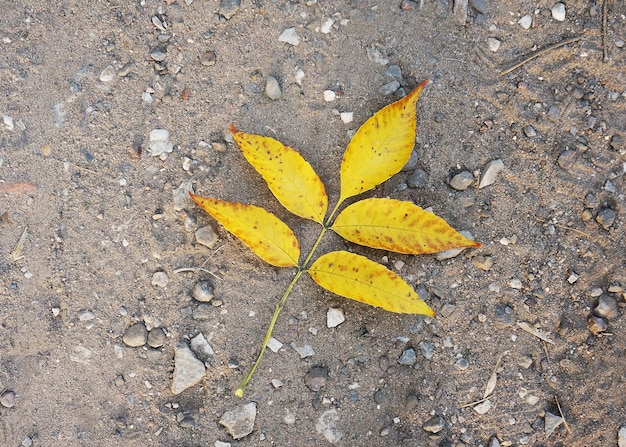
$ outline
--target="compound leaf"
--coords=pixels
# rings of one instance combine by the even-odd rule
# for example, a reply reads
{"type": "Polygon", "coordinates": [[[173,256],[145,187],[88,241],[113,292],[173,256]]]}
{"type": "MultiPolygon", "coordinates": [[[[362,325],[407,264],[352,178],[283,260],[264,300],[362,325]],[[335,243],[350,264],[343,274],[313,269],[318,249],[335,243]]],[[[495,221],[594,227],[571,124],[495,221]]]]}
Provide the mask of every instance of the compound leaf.
{"type": "Polygon", "coordinates": [[[222,201],[218,199],[198,196],[190,193],[191,198],[204,210],[214,218],[230,232],[247,245],[251,250],[265,261],[273,266],[282,267],[298,266],[300,251],[299,242],[290,228],[273,214],[259,207],[233,202],[222,201]]]}
{"type": "Polygon", "coordinates": [[[261,174],[273,194],[286,209],[298,216],[316,221],[321,224],[327,211],[328,201],[324,186],[322,182],[309,163],[295,150],[272,138],[241,132],[231,125],[230,130],[234,138],[248,162],[261,174]]]}
{"type": "Polygon", "coordinates": [[[347,198],[354,196],[371,189],[388,179],[401,170],[408,160],[414,145],[416,129],[416,104],[423,89],[430,81],[423,81],[418,87],[405,97],[383,108],[366,121],[359,129],[350,142],[344,154],[341,169],[341,190],[339,204],[347,198]]]}
{"type": "Polygon", "coordinates": [[[324,288],[338,295],[398,313],[423,314],[432,316],[436,315],[425,302],[421,300],[413,288],[395,273],[363,256],[345,251],[334,251],[321,256],[309,267],[308,272],[315,282],[324,288]]]}
{"type": "Polygon", "coordinates": [[[426,211],[411,202],[382,198],[370,198],[353,203],[344,209],[336,219],[331,229],[344,238],[352,242],[369,247],[407,254],[422,254],[435,253],[453,248],[481,247],[480,243],[468,239],[456,231],[443,219],[430,212],[426,211]]]}

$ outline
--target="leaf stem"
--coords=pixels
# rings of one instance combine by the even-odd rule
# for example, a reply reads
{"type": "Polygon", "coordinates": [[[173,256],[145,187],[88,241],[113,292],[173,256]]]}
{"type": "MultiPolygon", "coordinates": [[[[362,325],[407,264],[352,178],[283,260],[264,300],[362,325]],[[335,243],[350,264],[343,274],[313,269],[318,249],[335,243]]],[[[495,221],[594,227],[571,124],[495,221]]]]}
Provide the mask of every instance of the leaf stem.
{"type": "Polygon", "coordinates": [[[305,270],[299,269],[297,273],[292,280],[277,304],[260,351],[255,362],[240,384],[234,394],[238,397],[243,397],[246,388],[261,360],[272,334],[274,327],[287,299],[296,283],[305,270]]]}

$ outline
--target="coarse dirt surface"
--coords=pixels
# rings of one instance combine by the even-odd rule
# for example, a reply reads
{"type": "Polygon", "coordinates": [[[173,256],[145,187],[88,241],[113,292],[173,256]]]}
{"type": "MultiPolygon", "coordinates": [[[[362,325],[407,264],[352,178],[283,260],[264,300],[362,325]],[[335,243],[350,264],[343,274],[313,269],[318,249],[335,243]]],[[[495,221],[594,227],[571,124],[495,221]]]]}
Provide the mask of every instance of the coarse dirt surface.
{"type": "Polygon", "coordinates": [[[70,1],[0,0],[0,389],[0,443],[5,446],[214,446],[217,440],[235,446],[463,446],[616,446],[620,427],[626,425],[625,209],[626,129],[626,7],[623,1],[567,1],[564,22],[552,18],[553,1],[488,0],[486,15],[469,8],[466,16],[447,1],[244,1],[232,11],[215,0],[70,1]],[[271,136],[297,149],[323,178],[333,206],[339,192],[339,165],[351,134],[371,115],[424,80],[432,79],[418,103],[417,166],[398,174],[367,195],[412,201],[437,213],[458,230],[468,230],[483,246],[447,260],[382,252],[327,238],[320,250],[348,249],[385,263],[411,284],[439,315],[434,318],[393,314],[324,292],[306,276],[296,285],[273,333],[285,345],[276,353],[268,350],[242,400],[232,394],[255,359],[276,303],[295,271],[268,266],[191,202],[175,207],[175,190],[189,181],[197,194],[263,206],[290,224],[306,252],[317,236],[317,225],[288,215],[228,136],[230,122],[246,132],[271,136]],[[200,383],[175,396],[171,389],[175,346],[202,332],[215,352],[200,383]],[[258,408],[252,433],[235,441],[219,423],[224,412],[253,401],[258,408]],[[167,334],[163,347],[128,347],[121,338],[134,322],[167,334]],[[149,133],[155,129],[168,129],[174,148],[165,160],[149,155],[149,133]],[[610,304],[606,332],[593,336],[586,321],[601,298],[610,304]],[[313,392],[303,380],[313,366],[327,367],[329,376],[320,391],[313,392]],[[480,175],[489,161],[498,159],[505,165],[493,184],[479,189],[480,175]],[[216,291],[212,304],[202,305],[191,297],[194,286],[205,279],[216,291]],[[500,72],[542,49],[571,38],[581,39],[548,52],[505,75],[500,72]],[[474,174],[475,182],[463,192],[449,187],[450,177],[464,169],[474,174]],[[212,249],[196,243],[195,229],[209,225],[220,235],[212,249]],[[388,96],[378,89],[396,79],[385,72],[391,64],[401,67],[400,89],[388,96]],[[347,320],[333,329],[326,326],[328,308],[341,307],[347,320]],[[482,415],[475,410],[494,371],[497,381],[482,415]],[[566,420],[546,439],[544,424],[546,411],[566,420]],[[265,95],[267,77],[277,78],[283,94],[275,101],[265,95]],[[316,353],[302,360],[290,343],[308,343],[316,353]],[[294,26],[299,45],[279,41],[280,34],[294,26]],[[436,434],[425,430],[424,424],[440,415],[444,424],[436,434]],[[418,358],[413,366],[397,362],[412,347],[418,358]],[[152,285],[154,272],[166,272],[167,286],[152,285]],[[354,121],[345,124],[336,112],[353,112],[354,121]],[[533,26],[526,30],[517,21],[530,14],[533,26]],[[338,94],[333,102],[324,101],[325,89],[338,94]],[[204,270],[175,272],[180,268],[202,266],[204,270]],[[535,335],[517,325],[526,322],[535,335]]]}

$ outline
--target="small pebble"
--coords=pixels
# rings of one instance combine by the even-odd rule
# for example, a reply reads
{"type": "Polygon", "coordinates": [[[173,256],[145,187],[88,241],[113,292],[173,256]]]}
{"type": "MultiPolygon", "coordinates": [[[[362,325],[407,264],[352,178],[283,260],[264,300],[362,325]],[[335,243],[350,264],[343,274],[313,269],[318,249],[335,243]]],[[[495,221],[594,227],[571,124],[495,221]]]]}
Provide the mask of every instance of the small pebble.
{"type": "Polygon", "coordinates": [[[194,287],[193,292],[193,296],[197,301],[202,302],[209,302],[214,298],[214,293],[213,286],[207,281],[202,281],[197,283],[194,287]]]}
{"type": "Polygon", "coordinates": [[[174,370],[171,389],[173,394],[179,394],[186,389],[191,387],[201,381],[205,374],[205,367],[203,362],[197,359],[187,345],[182,343],[175,346],[174,370]]]}
{"type": "Polygon", "coordinates": [[[459,358],[455,363],[455,367],[460,370],[462,371],[466,370],[469,366],[469,364],[468,360],[464,358],[459,358]]]}
{"type": "Polygon", "coordinates": [[[383,85],[379,88],[379,93],[380,93],[386,96],[392,94],[400,87],[400,83],[396,80],[394,80],[390,82],[383,85]]]}
{"type": "Polygon", "coordinates": [[[273,337],[271,337],[268,341],[267,346],[272,352],[276,353],[283,347],[283,343],[273,337]]]}
{"type": "Polygon", "coordinates": [[[319,29],[320,32],[324,34],[329,34],[332,28],[333,23],[334,25],[334,20],[330,18],[327,18],[322,24],[319,29]]]}
{"type": "Polygon", "coordinates": [[[594,309],[594,314],[600,317],[611,320],[617,318],[618,314],[618,306],[616,300],[612,297],[608,295],[601,295],[598,300],[598,305],[594,309]]]}
{"type": "Polygon", "coordinates": [[[330,90],[325,90],[323,93],[323,97],[324,101],[329,102],[331,102],[335,100],[336,98],[336,94],[334,91],[330,90]]]}
{"type": "Polygon", "coordinates": [[[488,272],[493,265],[493,261],[491,256],[480,256],[480,255],[472,258],[472,263],[475,267],[488,272]]]}
{"type": "Polygon", "coordinates": [[[580,276],[576,273],[574,272],[572,272],[567,279],[568,283],[573,284],[578,280],[580,276]]]}
{"type": "Polygon", "coordinates": [[[536,136],[537,135],[536,131],[532,126],[528,125],[523,128],[524,133],[528,138],[532,138],[536,136]]]}
{"type": "Polygon", "coordinates": [[[315,353],[313,349],[309,344],[305,344],[302,342],[298,341],[298,342],[295,341],[291,343],[292,348],[300,355],[301,359],[305,359],[306,358],[314,355],[315,353]]]}
{"type": "Polygon", "coordinates": [[[518,24],[523,28],[527,30],[531,27],[532,23],[532,16],[528,15],[524,15],[518,22],[518,24]]]}
{"type": "Polygon", "coordinates": [[[389,65],[384,73],[388,76],[392,77],[396,79],[402,79],[402,73],[401,68],[397,65],[389,65]]]}
{"type": "Polygon", "coordinates": [[[417,188],[422,187],[426,185],[428,180],[427,174],[424,170],[420,169],[416,169],[411,173],[407,179],[407,185],[411,188],[417,188]]]}
{"type": "Polygon", "coordinates": [[[626,425],[622,425],[624,426],[621,426],[618,432],[618,447],[626,447],[626,425]]]}
{"type": "Polygon", "coordinates": [[[551,10],[552,16],[556,21],[564,21],[566,17],[566,9],[564,4],[559,2],[554,5],[551,10]]]}
{"type": "Polygon", "coordinates": [[[501,447],[501,445],[497,437],[493,436],[495,437],[492,437],[490,442],[489,447],[501,447]]]}
{"type": "Polygon", "coordinates": [[[250,434],[254,429],[254,424],[257,412],[257,407],[255,401],[239,406],[233,410],[227,411],[223,414],[219,421],[219,423],[225,427],[231,436],[235,439],[240,439],[250,434]]]}
{"type": "Polygon", "coordinates": [[[96,318],[92,311],[86,310],[82,310],[81,312],[80,310],[78,317],[80,321],[90,321],[96,318]]]}
{"type": "Polygon", "coordinates": [[[165,344],[167,340],[167,336],[162,328],[154,328],[148,332],[147,341],[148,345],[153,348],[160,348],[165,344]]]}
{"type": "Polygon", "coordinates": [[[280,86],[277,80],[273,76],[268,76],[266,80],[265,93],[271,100],[276,100],[281,97],[282,93],[280,86]]]}
{"type": "Polygon", "coordinates": [[[402,169],[403,172],[406,172],[413,171],[417,165],[419,161],[419,157],[417,151],[413,150],[411,153],[410,158],[402,169]]]}
{"type": "Polygon", "coordinates": [[[143,323],[136,323],[129,327],[126,331],[123,337],[123,341],[127,346],[134,347],[139,347],[145,345],[147,341],[147,329],[143,323]]]}
{"type": "Polygon", "coordinates": [[[11,390],[4,390],[0,396],[0,405],[1,405],[6,408],[12,408],[15,404],[16,399],[15,392],[11,390]]]}
{"type": "Polygon", "coordinates": [[[495,38],[488,38],[487,40],[488,48],[493,52],[497,52],[500,47],[501,43],[500,40],[499,40],[495,38]]]}
{"type": "Polygon", "coordinates": [[[593,335],[597,335],[607,330],[608,326],[607,322],[603,319],[599,317],[594,316],[590,316],[587,320],[589,330],[593,335]]]}
{"type": "Polygon", "coordinates": [[[165,60],[167,56],[167,53],[157,49],[158,50],[153,50],[150,54],[151,58],[156,61],[160,62],[165,60]]]}
{"type": "Polygon", "coordinates": [[[214,351],[210,345],[206,338],[202,332],[200,332],[190,340],[190,345],[191,349],[194,353],[201,361],[206,362],[215,355],[214,351]]]}
{"type": "Polygon", "coordinates": [[[169,279],[167,273],[163,271],[159,271],[154,273],[152,279],[151,284],[159,287],[164,288],[168,285],[169,281],[169,279]]]}
{"type": "Polygon", "coordinates": [[[415,10],[417,7],[418,6],[416,1],[410,0],[402,0],[400,7],[403,10],[415,10]]]}
{"type": "Polygon", "coordinates": [[[210,225],[199,228],[195,233],[196,242],[209,248],[211,248],[217,243],[218,239],[218,235],[212,227],[210,225]]]}
{"type": "Polygon", "coordinates": [[[445,426],[445,420],[444,418],[440,416],[436,416],[427,421],[422,427],[425,431],[432,433],[437,433],[441,431],[445,426]]]}
{"type": "Polygon", "coordinates": [[[516,278],[512,279],[508,283],[511,288],[519,290],[520,288],[521,290],[523,286],[521,280],[516,278]]]}
{"type": "MultiPolygon", "coordinates": [[[[442,261],[444,260],[453,258],[459,255],[466,248],[462,248],[458,249],[450,249],[439,252],[435,256],[438,261],[442,261]]],[[[473,236],[468,230],[462,230],[458,232],[469,240],[474,240],[473,236]]]]}
{"type": "Polygon", "coordinates": [[[329,372],[328,368],[320,366],[314,366],[306,373],[304,380],[307,387],[313,391],[317,392],[326,385],[327,381],[329,377],[329,372]]]}
{"type": "Polygon", "coordinates": [[[336,327],[345,321],[345,317],[343,311],[343,309],[339,308],[329,308],[327,312],[327,327],[332,328],[336,327]]]}
{"type": "Polygon", "coordinates": [[[240,0],[221,0],[219,6],[218,13],[226,19],[228,20],[237,13],[240,7],[240,0]]]}
{"type": "Polygon", "coordinates": [[[545,421],[545,435],[546,439],[553,433],[555,429],[561,425],[564,421],[562,417],[557,416],[547,411],[546,410],[544,419],[545,421]]]}
{"type": "Polygon", "coordinates": [[[453,176],[449,183],[452,188],[459,191],[463,191],[467,189],[473,182],[474,178],[472,173],[468,171],[463,171],[453,176]]]}
{"type": "Polygon", "coordinates": [[[612,226],[614,222],[616,217],[616,212],[611,209],[607,208],[600,211],[597,216],[596,220],[605,230],[609,230],[611,226],[612,226]]]}
{"type": "Polygon", "coordinates": [[[271,382],[272,386],[276,389],[277,389],[283,386],[283,382],[281,380],[277,379],[272,379],[271,382]]]}
{"type": "Polygon", "coordinates": [[[149,138],[150,142],[149,147],[151,156],[160,156],[160,155],[172,152],[173,148],[173,144],[169,140],[169,132],[165,129],[155,129],[150,132],[149,138]]]}
{"type": "Polygon", "coordinates": [[[353,112],[341,112],[340,115],[341,120],[346,124],[347,124],[353,121],[353,112]]]}
{"type": "Polygon", "coordinates": [[[389,60],[389,59],[384,57],[380,51],[377,48],[373,47],[367,47],[366,50],[366,54],[368,59],[373,62],[377,63],[384,66],[388,64],[389,60]]]}
{"type": "Polygon", "coordinates": [[[619,48],[623,48],[625,44],[625,41],[622,39],[618,39],[615,41],[615,45],[619,48]]]}
{"type": "Polygon", "coordinates": [[[213,51],[208,51],[203,53],[200,57],[200,63],[204,66],[211,66],[215,64],[216,62],[216,53],[213,51]]]}
{"type": "Polygon", "coordinates": [[[414,349],[412,348],[408,348],[403,351],[401,355],[398,359],[398,363],[405,365],[411,366],[415,364],[417,361],[416,353],[414,349]]]}
{"type": "Polygon", "coordinates": [[[113,81],[116,77],[117,75],[116,69],[111,65],[107,65],[101,72],[99,78],[101,82],[105,83],[109,83],[113,81]]]}
{"type": "Polygon", "coordinates": [[[570,169],[574,164],[576,156],[576,152],[571,150],[564,150],[559,156],[557,160],[558,165],[563,169],[566,170],[570,169]]]}
{"type": "Polygon", "coordinates": [[[423,356],[428,360],[429,360],[433,357],[434,351],[434,346],[431,342],[424,340],[419,343],[419,345],[422,351],[423,356]]]}
{"type": "Polygon", "coordinates": [[[479,184],[479,189],[490,185],[494,183],[498,174],[504,169],[504,165],[501,159],[497,159],[491,161],[486,164],[479,184]]]}
{"type": "Polygon", "coordinates": [[[480,414],[484,414],[488,412],[492,406],[492,402],[488,399],[479,404],[474,406],[473,409],[476,413],[480,414]]]}
{"type": "Polygon", "coordinates": [[[486,14],[488,9],[488,8],[487,4],[485,0],[469,0],[469,3],[473,9],[475,9],[478,13],[482,14],[486,14]]]}
{"type": "Polygon", "coordinates": [[[291,27],[284,30],[280,35],[278,39],[281,43],[282,42],[295,46],[299,45],[300,41],[300,38],[297,33],[295,28],[291,27]]]}

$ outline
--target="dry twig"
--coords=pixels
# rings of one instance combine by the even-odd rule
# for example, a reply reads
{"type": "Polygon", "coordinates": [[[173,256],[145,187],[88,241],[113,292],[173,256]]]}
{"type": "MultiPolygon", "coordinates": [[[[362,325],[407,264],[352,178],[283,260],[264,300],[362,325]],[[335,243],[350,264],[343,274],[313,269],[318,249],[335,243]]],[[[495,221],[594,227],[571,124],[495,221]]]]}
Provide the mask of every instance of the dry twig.
{"type": "Polygon", "coordinates": [[[502,71],[499,73],[503,76],[508,74],[512,72],[528,62],[552,50],[559,48],[568,44],[576,42],[582,39],[584,37],[580,36],[565,40],[541,50],[527,57],[518,63],[507,69],[502,71]]]}
{"type": "Polygon", "coordinates": [[[560,415],[563,420],[564,425],[567,432],[571,434],[571,431],[567,422],[564,416],[560,405],[558,399],[556,395],[555,394],[555,399],[560,415]]]}
{"type": "Polygon", "coordinates": [[[609,58],[608,54],[607,35],[608,13],[608,0],[603,0],[602,5],[602,15],[603,13],[602,22],[602,28],[601,32],[602,36],[603,56],[603,62],[607,62],[609,58]]]}

